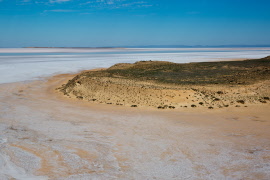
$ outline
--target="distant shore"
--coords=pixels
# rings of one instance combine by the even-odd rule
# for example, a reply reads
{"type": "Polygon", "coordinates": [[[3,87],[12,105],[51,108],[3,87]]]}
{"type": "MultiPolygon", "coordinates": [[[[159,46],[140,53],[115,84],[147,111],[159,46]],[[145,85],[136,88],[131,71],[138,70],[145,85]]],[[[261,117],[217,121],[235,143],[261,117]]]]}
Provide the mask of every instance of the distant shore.
{"type": "MultiPolygon", "coordinates": [[[[146,51],[157,51],[157,52],[166,50],[171,51],[202,51],[221,50],[219,51],[242,50],[246,51],[249,50],[264,50],[269,51],[270,47],[265,46],[267,47],[170,47],[172,48],[166,47],[35,47],[13,48],[0,48],[0,53],[56,53],[54,52],[61,53],[72,53],[95,52],[99,51],[102,52],[106,51],[107,52],[128,51],[134,52],[139,51],[143,52],[146,51]]],[[[229,59],[231,58],[227,58],[225,59],[229,59]]]]}

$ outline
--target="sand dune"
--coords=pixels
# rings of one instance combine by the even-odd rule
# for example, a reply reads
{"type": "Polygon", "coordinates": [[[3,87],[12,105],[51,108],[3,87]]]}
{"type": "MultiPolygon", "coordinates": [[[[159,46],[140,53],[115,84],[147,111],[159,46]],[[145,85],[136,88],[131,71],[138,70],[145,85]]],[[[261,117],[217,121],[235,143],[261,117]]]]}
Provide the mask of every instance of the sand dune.
{"type": "Polygon", "coordinates": [[[197,63],[180,64],[160,61],[143,61],[132,64],[126,63],[117,64],[107,69],[94,71],[84,72],[76,76],[57,89],[69,98],[76,98],[85,101],[124,106],[145,108],[146,107],[162,109],[197,108],[206,108],[211,109],[216,108],[239,107],[241,106],[246,107],[252,104],[266,104],[270,102],[270,56],[262,59],[241,61],[197,63]]]}

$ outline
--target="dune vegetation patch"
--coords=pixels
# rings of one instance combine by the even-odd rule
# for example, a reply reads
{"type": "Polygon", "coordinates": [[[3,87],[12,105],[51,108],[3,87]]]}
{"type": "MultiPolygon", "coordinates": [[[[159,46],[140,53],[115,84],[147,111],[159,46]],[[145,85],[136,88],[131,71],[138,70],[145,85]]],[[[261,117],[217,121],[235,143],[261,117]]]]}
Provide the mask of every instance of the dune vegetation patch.
{"type": "Polygon", "coordinates": [[[129,63],[121,63],[104,70],[82,72],[58,89],[67,96],[83,100],[107,104],[121,105],[133,107],[154,107],[160,109],[195,108],[204,107],[209,109],[235,106],[233,107],[247,106],[250,104],[268,104],[270,95],[270,56],[265,58],[240,61],[206,62],[181,64],[163,61],[140,61],[133,64],[129,63]]]}

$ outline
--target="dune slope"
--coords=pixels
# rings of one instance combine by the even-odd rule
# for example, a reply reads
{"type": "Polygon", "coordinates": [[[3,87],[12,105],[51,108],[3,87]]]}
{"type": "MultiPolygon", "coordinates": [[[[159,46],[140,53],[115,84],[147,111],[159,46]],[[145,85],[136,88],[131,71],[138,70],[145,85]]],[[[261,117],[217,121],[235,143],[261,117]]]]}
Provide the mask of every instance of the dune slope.
{"type": "Polygon", "coordinates": [[[241,61],[207,62],[182,64],[160,61],[141,61],[133,64],[125,63],[117,64],[105,70],[91,71],[84,72],[78,75],[58,89],[70,98],[77,98],[82,100],[108,104],[121,105],[135,107],[152,107],[162,109],[170,108],[172,109],[192,107],[192,108],[201,107],[210,109],[214,108],[247,106],[250,104],[265,104],[269,102],[270,92],[270,56],[265,58],[241,61]]]}

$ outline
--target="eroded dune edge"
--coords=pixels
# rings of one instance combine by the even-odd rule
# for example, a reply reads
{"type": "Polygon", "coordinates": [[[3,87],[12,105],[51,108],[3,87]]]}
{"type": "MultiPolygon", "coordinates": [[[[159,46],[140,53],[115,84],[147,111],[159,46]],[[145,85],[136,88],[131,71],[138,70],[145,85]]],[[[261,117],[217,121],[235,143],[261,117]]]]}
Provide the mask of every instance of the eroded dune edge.
{"type": "Polygon", "coordinates": [[[181,64],[162,61],[141,61],[133,64],[125,63],[117,64],[107,69],[82,72],[57,89],[70,98],[75,98],[87,101],[106,104],[135,107],[149,107],[161,109],[198,108],[206,108],[211,109],[215,108],[238,107],[242,106],[246,107],[251,104],[265,104],[269,103],[270,95],[270,56],[264,58],[240,61],[209,62],[181,64]]]}

